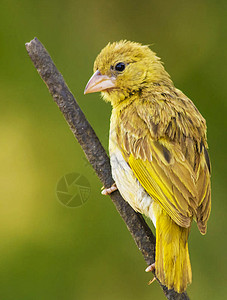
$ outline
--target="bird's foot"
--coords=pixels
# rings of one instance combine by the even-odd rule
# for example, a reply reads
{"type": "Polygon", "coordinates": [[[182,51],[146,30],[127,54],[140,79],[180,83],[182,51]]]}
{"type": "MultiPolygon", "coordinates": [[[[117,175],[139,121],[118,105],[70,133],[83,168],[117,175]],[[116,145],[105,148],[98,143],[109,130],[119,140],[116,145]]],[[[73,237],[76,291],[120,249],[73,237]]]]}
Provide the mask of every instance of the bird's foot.
{"type": "Polygon", "coordinates": [[[108,195],[117,190],[118,189],[116,185],[116,183],[114,183],[110,188],[106,188],[102,187],[102,189],[101,194],[104,195],[108,195]]]}
{"type": "Polygon", "coordinates": [[[155,270],[155,263],[154,263],[150,265],[145,269],[145,272],[150,272],[155,270]]]}
{"type": "MultiPolygon", "coordinates": [[[[150,272],[155,270],[155,263],[154,263],[150,265],[145,269],[146,272],[150,272]]],[[[155,275],[154,278],[149,281],[148,284],[149,285],[151,285],[156,279],[155,275]]]]}
{"type": "Polygon", "coordinates": [[[151,285],[156,279],[155,275],[153,278],[154,279],[151,279],[148,283],[148,285],[151,285]]]}

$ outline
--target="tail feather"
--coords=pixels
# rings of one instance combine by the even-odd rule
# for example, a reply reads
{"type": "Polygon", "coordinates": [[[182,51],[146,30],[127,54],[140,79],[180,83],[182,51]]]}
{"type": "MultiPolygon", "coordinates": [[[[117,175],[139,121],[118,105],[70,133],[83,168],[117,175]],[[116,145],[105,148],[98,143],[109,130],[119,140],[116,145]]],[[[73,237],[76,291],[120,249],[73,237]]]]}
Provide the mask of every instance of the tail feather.
{"type": "Polygon", "coordinates": [[[178,226],[162,209],[160,213],[156,220],[156,259],[155,264],[156,274],[157,278],[161,281],[161,283],[168,287],[168,289],[173,289],[178,292],[181,293],[185,291],[187,287],[187,285],[191,283],[192,279],[192,274],[190,261],[189,257],[188,246],[188,242],[189,228],[185,228],[178,226]]]}

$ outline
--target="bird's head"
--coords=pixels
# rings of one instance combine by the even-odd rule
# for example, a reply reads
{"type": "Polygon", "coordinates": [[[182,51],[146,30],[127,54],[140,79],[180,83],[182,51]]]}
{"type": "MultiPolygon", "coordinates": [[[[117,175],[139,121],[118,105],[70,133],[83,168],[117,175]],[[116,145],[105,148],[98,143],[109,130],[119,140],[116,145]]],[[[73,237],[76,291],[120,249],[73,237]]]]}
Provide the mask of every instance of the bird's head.
{"type": "Polygon", "coordinates": [[[169,75],[165,70],[160,60],[153,51],[152,52],[148,46],[144,46],[138,43],[127,41],[121,41],[119,42],[109,43],[100,53],[97,57],[94,64],[94,73],[87,85],[84,92],[86,94],[101,91],[104,99],[111,102],[114,105],[122,101],[132,95],[142,91],[147,88],[151,89],[153,84],[168,82],[170,81],[169,75]]]}

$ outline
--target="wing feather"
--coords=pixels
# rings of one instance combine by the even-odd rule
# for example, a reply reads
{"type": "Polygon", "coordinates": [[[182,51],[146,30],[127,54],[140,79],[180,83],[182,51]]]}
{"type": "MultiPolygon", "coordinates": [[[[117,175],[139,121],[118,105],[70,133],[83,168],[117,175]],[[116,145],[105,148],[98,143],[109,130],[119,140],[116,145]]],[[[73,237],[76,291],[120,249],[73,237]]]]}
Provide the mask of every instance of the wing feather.
{"type": "Polygon", "coordinates": [[[197,221],[199,230],[204,234],[206,231],[206,224],[209,217],[211,204],[210,179],[210,163],[207,150],[206,137],[206,128],[205,121],[193,104],[188,98],[185,98],[185,103],[182,102],[181,112],[176,112],[176,103],[172,106],[168,103],[159,107],[154,107],[151,102],[148,106],[137,102],[127,108],[127,115],[124,110],[118,114],[119,121],[116,129],[118,138],[118,144],[126,160],[141,184],[147,192],[168,214],[177,224],[183,227],[189,227],[194,216],[197,221]],[[160,114],[157,114],[157,109],[160,109],[160,114]],[[189,109],[182,108],[188,105],[189,109]]]}

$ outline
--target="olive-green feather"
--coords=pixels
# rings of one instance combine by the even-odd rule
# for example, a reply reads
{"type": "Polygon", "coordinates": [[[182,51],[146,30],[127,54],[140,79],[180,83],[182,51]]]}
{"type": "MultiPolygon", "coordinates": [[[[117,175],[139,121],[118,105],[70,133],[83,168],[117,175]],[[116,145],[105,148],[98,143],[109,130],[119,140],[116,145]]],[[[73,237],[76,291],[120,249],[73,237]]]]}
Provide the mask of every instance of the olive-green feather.
{"type": "Polygon", "coordinates": [[[133,170],[137,178],[145,189],[161,206],[179,226],[189,227],[193,217],[197,220],[199,229],[203,235],[206,231],[206,225],[210,212],[211,207],[210,194],[210,167],[205,156],[208,156],[206,145],[206,126],[205,121],[192,102],[180,92],[172,93],[171,101],[163,99],[160,105],[156,103],[154,109],[152,104],[154,99],[144,101],[135,101],[121,110],[118,115],[119,121],[116,129],[118,133],[118,142],[124,156],[133,170]],[[159,118],[156,116],[155,111],[159,111],[159,118]],[[178,109],[177,103],[179,103],[180,109],[178,109]],[[165,105],[169,108],[164,109],[165,105]],[[130,118],[126,117],[130,114],[130,118]]]}

